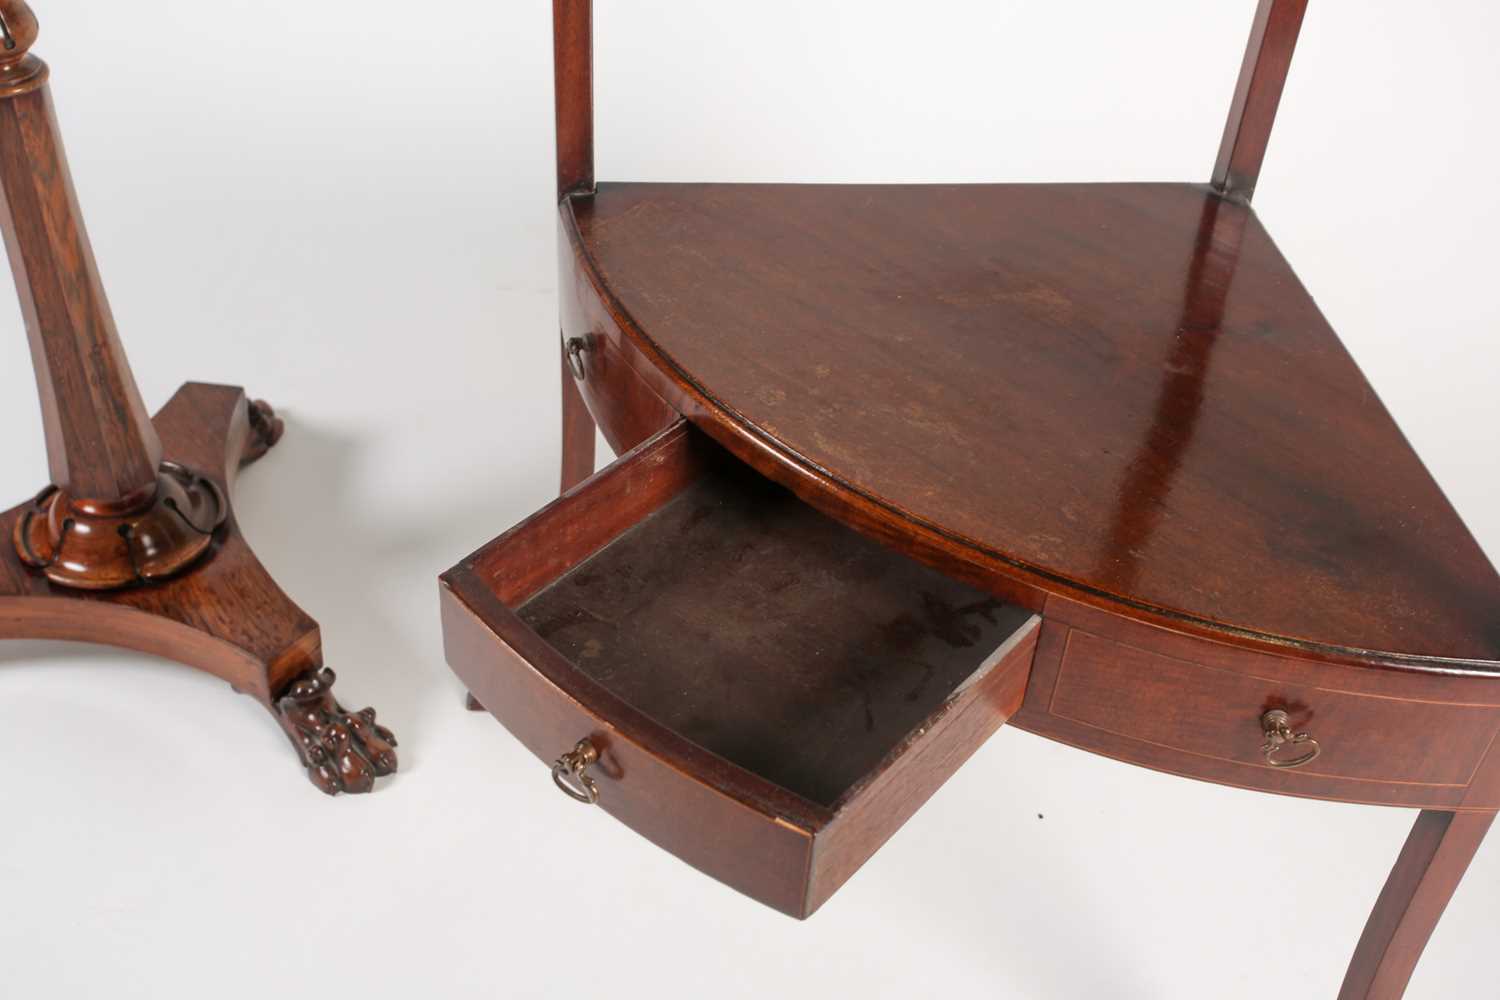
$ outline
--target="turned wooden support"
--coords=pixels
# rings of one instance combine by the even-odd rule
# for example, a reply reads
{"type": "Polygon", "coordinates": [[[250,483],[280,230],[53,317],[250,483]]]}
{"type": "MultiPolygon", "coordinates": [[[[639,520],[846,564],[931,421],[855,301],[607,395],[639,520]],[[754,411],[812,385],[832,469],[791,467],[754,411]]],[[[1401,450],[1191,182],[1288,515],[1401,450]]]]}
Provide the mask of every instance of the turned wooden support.
{"type": "Polygon", "coordinates": [[[219,676],[273,712],[315,785],[327,794],[370,791],[378,777],[397,771],[396,741],[371,710],[347,711],[332,694],[335,674],[324,666],[318,625],[287,597],[255,557],[233,518],[229,496],[240,469],[264,455],[281,437],[282,423],[267,404],[250,401],[240,388],[189,383],[150,421],[126,361],[87,238],[46,84],[47,68],[28,51],[37,37],[36,18],[22,0],[0,0],[0,222],[18,287],[39,387],[53,484],[29,503],[1,512],[0,543],[0,639],[57,639],[101,643],[171,658],[219,676]]]}
{"type": "Polygon", "coordinates": [[[206,551],[225,514],[225,499],[198,473],[162,463],[162,446],[137,389],[114,323],[75,194],[48,86],[48,67],[29,52],[38,35],[36,18],[24,0],[0,0],[0,180],[0,222],[19,294],[39,388],[52,483],[30,516],[19,522],[13,539],[23,560],[59,584],[90,589],[108,589],[176,574],[206,551]]]}

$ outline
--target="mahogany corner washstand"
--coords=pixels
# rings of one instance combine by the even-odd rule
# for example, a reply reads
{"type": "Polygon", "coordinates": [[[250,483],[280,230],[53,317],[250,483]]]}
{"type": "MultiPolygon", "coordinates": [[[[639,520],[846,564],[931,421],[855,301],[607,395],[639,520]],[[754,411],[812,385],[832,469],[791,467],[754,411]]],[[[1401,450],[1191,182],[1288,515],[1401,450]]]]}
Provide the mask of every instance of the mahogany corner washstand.
{"type": "Polygon", "coordinates": [[[444,574],[441,599],[449,661],[474,697],[552,768],[558,785],[731,886],[790,914],[808,916],[997,728],[1007,723],[1103,755],[1202,780],[1284,794],[1421,810],[1349,966],[1342,998],[1398,997],[1500,802],[1500,579],[1249,207],[1303,13],[1302,0],[1262,0],[1211,183],[871,186],[597,183],[593,177],[589,0],[555,0],[564,406],[563,497],[444,574]],[[594,421],[622,458],[592,477],[594,421]]]}
{"type": "Polygon", "coordinates": [[[331,694],[335,675],[324,667],[318,626],[277,588],[238,530],[228,498],[238,469],[261,457],[282,435],[282,423],[265,403],[249,401],[239,388],[200,384],[185,385],[152,420],[147,415],[116,332],[66,163],[47,82],[48,67],[28,52],[39,33],[33,12],[23,0],[0,0],[0,223],[21,299],[41,399],[52,483],[33,500],[0,515],[0,638],[67,639],[124,647],[173,659],[217,675],[271,710],[292,742],[315,785],[328,794],[369,791],[376,777],[396,771],[395,740],[369,709],[348,713],[331,694]]]}

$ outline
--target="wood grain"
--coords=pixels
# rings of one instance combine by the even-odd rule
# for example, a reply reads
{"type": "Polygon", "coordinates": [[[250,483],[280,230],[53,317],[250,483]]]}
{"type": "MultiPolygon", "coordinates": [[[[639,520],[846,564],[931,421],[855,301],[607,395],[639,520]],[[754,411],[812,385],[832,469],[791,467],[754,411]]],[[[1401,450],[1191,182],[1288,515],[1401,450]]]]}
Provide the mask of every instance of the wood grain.
{"type": "Polygon", "coordinates": [[[570,201],[581,258],[629,341],[669,385],[652,387],[722,440],[732,436],[806,475],[809,488],[832,489],[883,514],[890,536],[930,539],[949,550],[955,572],[980,567],[995,589],[1004,581],[1107,605],[1123,615],[1191,627],[1214,638],[1365,663],[1403,663],[1415,669],[1500,670],[1500,579],[1254,216],[1244,207],[1217,201],[1204,239],[1213,192],[1189,185],[814,186],[602,184],[595,196],[570,201]],[[1200,328],[1221,300],[1223,317],[1212,331],[1200,328]]]}
{"type": "Polygon", "coordinates": [[[594,178],[593,74],[592,65],[592,0],[553,0],[557,175],[557,191],[559,198],[574,192],[593,190],[594,178]]]}
{"type": "Polygon", "coordinates": [[[0,100],[0,185],[4,185],[0,223],[19,294],[38,383],[52,482],[76,499],[112,501],[149,495],[155,488],[163,450],[132,376],[101,282],[63,150],[49,88],[45,86],[0,100]]]}
{"type": "Polygon", "coordinates": [[[39,388],[53,482],[34,499],[0,516],[0,569],[0,638],[69,639],[139,650],[206,670],[260,701],[281,722],[315,785],[328,794],[370,791],[376,777],[396,771],[395,737],[376,721],[373,709],[347,712],[331,694],[335,674],[323,667],[318,626],[281,592],[244,542],[228,501],[237,470],[267,454],[284,429],[267,403],[249,402],[238,388],[197,384],[184,386],[153,421],[148,418],[109,309],[71,179],[47,83],[47,67],[28,52],[38,34],[37,20],[24,0],[0,0],[0,20],[6,45],[0,52],[0,222],[22,305],[39,388]]]}
{"type": "MultiPolygon", "coordinates": [[[[1289,711],[1295,730],[1312,732],[1323,749],[1317,760],[1295,770],[1273,771],[1278,780],[1293,783],[1307,779],[1342,778],[1354,781],[1467,789],[1500,727],[1500,707],[1400,699],[1290,683],[1278,671],[1261,673],[1204,666],[1073,629],[1069,632],[1046,711],[1055,717],[1200,758],[1208,765],[1233,764],[1269,771],[1260,749],[1264,738],[1259,718],[1272,708],[1289,711]]],[[[1350,784],[1353,795],[1372,793],[1350,784]]]]}
{"type": "Polygon", "coordinates": [[[691,741],[811,801],[830,807],[980,669],[986,657],[1030,618],[1030,614],[949,579],[860,536],[807,507],[782,488],[731,461],[711,469],[643,520],[518,607],[519,617],[582,671],[691,741]]]}
{"type": "Polygon", "coordinates": [[[550,761],[587,736],[601,749],[600,805],[632,828],[708,873],[782,911],[804,917],[829,897],[1019,705],[1038,627],[1035,618],[859,537],[738,464],[681,423],[653,439],[445,574],[442,599],[449,660],[475,697],[542,759],[550,761]]]}
{"type": "Polygon", "coordinates": [[[562,436],[562,451],[560,493],[565,493],[593,474],[595,462],[595,433],[596,427],[565,354],[561,362],[562,436]]]}
{"type": "MultiPolygon", "coordinates": [[[[1396,998],[1500,802],[1500,753],[1494,745],[1500,698],[1500,580],[1250,209],[1306,8],[1305,0],[1260,0],[1210,185],[806,186],[602,184],[594,182],[589,4],[556,5],[563,335],[588,338],[600,369],[585,399],[610,441],[638,442],[680,413],[727,451],[823,513],[950,576],[1046,615],[1015,724],[1098,753],[1206,780],[1296,795],[1425,807],[1368,925],[1341,997],[1396,998]],[[1274,769],[1255,758],[1259,712],[1274,705],[1330,740],[1325,756],[1299,772],[1274,769]]],[[[811,905],[887,836],[966,753],[1016,710],[1019,671],[988,697],[934,723],[967,736],[928,743],[862,787],[813,842],[811,905]]],[[[571,541],[599,533],[558,516],[557,528],[571,541]]],[[[522,634],[533,663],[556,652],[522,634]]],[[[613,531],[607,505],[578,505],[613,531]]],[[[683,710],[656,692],[663,713],[683,710]]]]}
{"type": "Polygon", "coordinates": [[[1356,950],[1338,998],[1342,1000],[1400,1000],[1417,963],[1448,902],[1463,877],[1475,853],[1494,820],[1495,813],[1421,812],[1385,885],[1356,950]]]}

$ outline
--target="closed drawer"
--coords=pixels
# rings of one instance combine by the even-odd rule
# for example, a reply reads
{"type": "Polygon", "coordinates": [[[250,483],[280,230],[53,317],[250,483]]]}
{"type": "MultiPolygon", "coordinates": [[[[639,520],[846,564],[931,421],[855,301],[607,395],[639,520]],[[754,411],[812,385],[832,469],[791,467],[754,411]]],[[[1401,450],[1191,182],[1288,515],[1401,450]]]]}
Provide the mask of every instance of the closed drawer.
{"type": "MultiPolygon", "coordinates": [[[[1263,657],[1235,668],[1174,657],[1074,628],[1065,630],[1056,677],[1045,706],[1051,717],[1162,751],[1140,762],[1213,780],[1302,794],[1399,804],[1456,805],[1481,763],[1500,724],[1500,711],[1491,705],[1469,705],[1412,697],[1393,697],[1312,684],[1289,683],[1273,658],[1263,657]],[[1274,768],[1264,752],[1263,715],[1272,710],[1285,711],[1292,731],[1309,733],[1320,750],[1313,760],[1293,768],[1274,768]]],[[[1302,752],[1289,746],[1276,754],[1277,761],[1295,761],[1302,752]]],[[[1106,746],[1106,752],[1136,760],[1134,755],[1106,746]]]]}
{"type": "MultiPolygon", "coordinates": [[[[483,549],[443,576],[444,631],[449,662],[477,699],[544,763],[552,764],[584,740],[598,759],[584,770],[602,809],[699,869],[767,904],[798,917],[809,915],[870,857],[1021,703],[1038,632],[1036,617],[925,568],[823,516],[737,462],[696,431],[679,422],[483,549]]],[[[580,777],[572,776],[574,793],[589,793],[580,777]]]]}

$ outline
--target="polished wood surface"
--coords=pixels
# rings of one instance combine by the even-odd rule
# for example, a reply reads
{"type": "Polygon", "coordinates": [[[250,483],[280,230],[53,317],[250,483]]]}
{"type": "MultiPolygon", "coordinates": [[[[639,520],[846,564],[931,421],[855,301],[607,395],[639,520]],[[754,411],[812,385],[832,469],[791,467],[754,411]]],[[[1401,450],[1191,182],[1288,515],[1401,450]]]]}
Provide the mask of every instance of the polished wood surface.
{"type": "MultiPolygon", "coordinates": [[[[1349,779],[1348,796],[1378,796],[1387,783],[1405,797],[1424,791],[1441,796],[1468,788],[1500,727],[1500,706],[1410,700],[1288,683],[1283,672],[1222,668],[1164,655],[1073,628],[1065,637],[1047,711],[1060,719],[1221,763],[1243,765],[1264,774],[1260,718],[1267,710],[1287,710],[1294,728],[1313,732],[1323,749],[1317,759],[1287,774],[1287,779],[1349,779]]],[[[1500,702],[1500,686],[1491,693],[1500,702]]]]}
{"type": "Polygon", "coordinates": [[[1307,5],[1307,0],[1259,0],[1250,38],[1212,178],[1212,186],[1227,197],[1248,202],[1256,187],[1307,5]]]}
{"type": "Polygon", "coordinates": [[[804,917],[825,901],[1020,704],[1035,643],[1036,618],[930,571],[824,517],[730,459],[681,423],[651,440],[444,575],[444,618],[449,660],[477,699],[546,762],[586,737],[600,750],[599,805],[622,821],[710,875],[789,914],[804,917]]]}
{"type": "Polygon", "coordinates": [[[1387,881],[1356,950],[1338,1000],[1400,1000],[1421,955],[1446,906],[1494,819],[1494,812],[1475,814],[1424,811],[1419,816],[1387,881]]]}
{"type": "Polygon", "coordinates": [[[1500,670],[1500,579],[1251,211],[1193,185],[801,186],[602,183],[596,195],[567,202],[582,252],[620,323],[647,353],[747,435],[878,505],[892,518],[928,527],[1038,589],[1104,598],[1120,609],[1274,643],[1325,649],[1349,659],[1479,671],[1500,670]]]}
{"type": "Polygon", "coordinates": [[[1285,653],[1254,651],[1124,619],[1081,604],[1055,599],[1047,601],[1044,626],[1025,704],[1009,724],[1099,754],[1186,777],[1269,792],[1358,803],[1442,809],[1492,810],[1500,806],[1500,789],[1490,777],[1490,768],[1500,760],[1491,750],[1500,721],[1500,679],[1388,671],[1316,661],[1285,653]],[[1312,732],[1324,748],[1318,759],[1296,769],[1274,768],[1263,758],[1261,716],[1272,708],[1289,711],[1297,729],[1312,732]]]}
{"type": "MultiPolygon", "coordinates": [[[[0,639],[62,639],[122,647],[174,660],[218,676],[271,711],[292,739],[313,783],[327,794],[370,791],[376,776],[392,773],[397,767],[394,738],[374,721],[373,712],[349,713],[329,698],[308,711],[306,686],[313,683],[321,696],[333,682],[324,666],[319,626],[285,595],[254,555],[229,508],[207,554],[189,572],[154,584],[94,592],[61,587],[23,563],[9,546],[0,546],[0,639]]],[[[260,403],[254,411],[239,388],[188,383],[156,416],[154,424],[168,460],[199,470],[228,498],[241,467],[266,453],[269,409],[260,403]]],[[[0,529],[7,538],[32,502],[0,514],[0,529]]]]}
{"type": "Polygon", "coordinates": [[[941,575],[846,529],[744,467],[726,463],[689,485],[645,520],[516,609],[521,619],[585,673],[694,743],[812,801],[831,806],[982,666],[984,659],[1031,617],[1029,613],[941,575]]]}
{"type": "Polygon", "coordinates": [[[592,190],[594,183],[593,75],[592,58],[592,0],[553,0],[556,131],[557,155],[557,189],[559,197],[575,191],[592,190]]]}
{"type": "MultiPolygon", "coordinates": [[[[0,546],[0,638],[68,639],[122,646],[186,663],[212,673],[267,705],[298,676],[321,666],[318,625],[288,599],[257,561],[231,513],[210,553],[194,572],[154,585],[85,594],[56,585],[20,562],[15,554],[0,546]]],[[[159,412],[154,425],[169,443],[171,458],[207,472],[228,495],[254,436],[243,391],[233,387],[188,384],[159,412]]],[[[1,522],[8,531],[30,503],[8,511],[1,522]]]]}
{"type": "Polygon", "coordinates": [[[230,387],[189,384],[152,420],[148,418],[114,324],[74,191],[47,83],[48,68],[29,52],[39,30],[33,13],[22,0],[0,0],[0,202],[0,222],[20,297],[39,388],[53,483],[34,499],[0,516],[0,587],[0,638],[70,639],[123,647],[174,659],[217,675],[270,709],[292,741],[313,783],[327,794],[369,791],[376,777],[396,770],[395,740],[369,709],[348,713],[330,694],[335,675],[322,667],[318,626],[282,593],[243,541],[230,508],[229,492],[239,467],[265,455],[284,430],[271,408],[230,387]]]}
{"type": "Polygon", "coordinates": [[[562,425],[562,463],[560,492],[567,492],[592,474],[595,466],[595,435],[596,427],[573,374],[569,360],[565,355],[561,363],[562,425]]]}
{"type": "MultiPolygon", "coordinates": [[[[953,579],[1042,615],[1020,708],[987,716],[950,744],[964,755],[1002,720],[1089,751],[1195,778],[1285,794],[1423,808],[1372,916],[1341,997],[1395,998],[1500,803],[1500,580],[1250,208],[1306,8],[1305,0],[1260,0],[1214,170],[1208,184],[782,185],[599,183],[594,178],[590,0],[555,0],[562,337],[583,347],[574,380],[606,439],[620,451],[680,414],[717,445],[826,516],[953,579]],[[1274,739],[1317,738],[1318,756],[1279,757],[1274,739]]],[[[586,719],[608,736],[653,725],[526,627],[509,606],[566,575],[693,480],[642,465],[640,492],[621,487],[633,476],[617,465],[482,551],[498,574],[466,562],[447,577],[450,661],[495,715],[538,754],[559,753],[586,719]],[[504,704],[519,679],[538,676],[556,690],[504,704]],[[550,698],[576,714],[565,727],[531,712],[550,698]]],[[[916,756],[931,759],[937,782],[949,772],[946,741],[927,745],[878,792],[879,778],[835,820],[862,832],[813,847],[814,871],[857,863],[925,797],[916,756]]],[[[662,809],[626,820],[658,843],[699,864],[704,842],[684,829],[720,830],[728,820],[684,790],[655,786],[662,809]]],[[[796,889],[785,869],[719,856],[713,862],[762,900],[796,889]]],[[[690,684],[678,704],[664,688],[636,695],[689,730],[690,684]]],[[[705,751],[670,728],[652,735],[683,761],[705,751]]],[[[629,616],[613,615],[601,644],[630,629],[629,616]]]]}
{"type": "Polygon", "coordinates": [[[37,372],[52,480],[63,490],[80,499],[128,497],[154,488],[163,451],[131,374],[102,286],[61,144],[49,88],[43,87],[0,101],[0,178],[3,182],[6,211],[0,216],[37,372]]]}
{"type": "Polygon", "coordinates": [[[63,149],[50,92],[47,67],[27,51],[37,36],[37,23],[24,3],[0,4],[0,22],[7,26],[10,43],[0,64],[0,224],[18,288],[41,400],[53,487],[17,525],[12,538],[21,558],[59,584],[88,589],[107,589],[174,575],[202,556],[225,513],[225,502],[205,480],[188,470],[162,466],[162,447],[137,391],[102,286],[63,149]]]}

